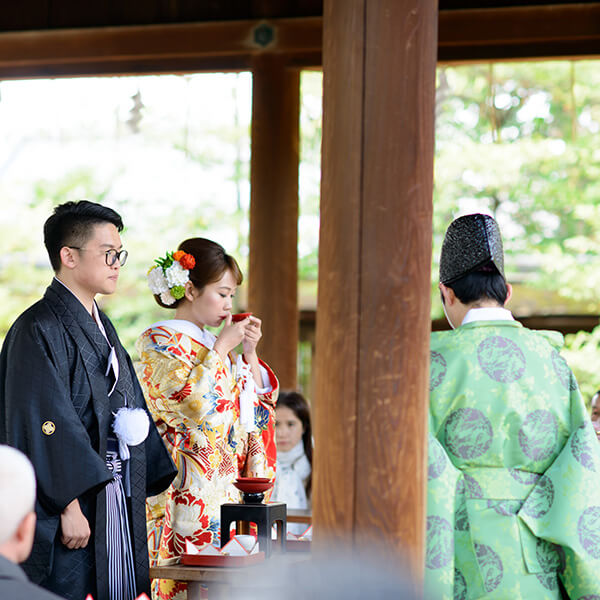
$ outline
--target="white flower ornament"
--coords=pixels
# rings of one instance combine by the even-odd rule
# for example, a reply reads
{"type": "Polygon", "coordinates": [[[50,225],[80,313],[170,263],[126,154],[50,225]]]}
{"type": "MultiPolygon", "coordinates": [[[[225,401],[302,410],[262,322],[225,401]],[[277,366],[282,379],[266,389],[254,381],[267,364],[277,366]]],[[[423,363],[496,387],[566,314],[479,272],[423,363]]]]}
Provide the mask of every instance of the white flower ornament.
{"type": "Polygon", "coordinates": [[[165,305],[170,306],[183,297],[185,293],[185,284],[190,280],[189,275],[189,271],[195,267],[195,258],[190,254],[179,250],[175,252],[168,252],[166,256],[155,260],[155,266],[151,267],[147,274],[148,285],[152,293],[159,296],[161,301],[165,305]]]}

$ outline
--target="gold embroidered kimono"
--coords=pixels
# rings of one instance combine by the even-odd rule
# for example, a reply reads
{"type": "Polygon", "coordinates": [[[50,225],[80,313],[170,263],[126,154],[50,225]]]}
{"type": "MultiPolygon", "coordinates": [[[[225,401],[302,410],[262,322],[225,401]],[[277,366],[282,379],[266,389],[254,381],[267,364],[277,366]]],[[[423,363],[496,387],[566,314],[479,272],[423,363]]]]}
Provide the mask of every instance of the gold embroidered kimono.
{"type": "MultiPolygon", "coordinates": [[[[240,420],[240,385],[237,379],[236,364],[225,364],[212,348],[215,340],[212,334],[185,321],[165,321],[152,326],[139,337],[136,344],[140,359],[136,369],[150,412],[178,470],[178,475],[165,493],[147,500],[148,540],[151,565],[170,564],[185,551],[185,539],[198,546],[209,543],[219,546],[220,534],[220,507],[223,503],[240,501],[240,493],[232,484],[238,476],[274,477],[276,461],[274,411],[278,390],[278,382],[272,371],[261,362],[262,379],[269,379],[269,391],[259,390],[254,406],[256,430],[248,434],[240,420]]],[[[169,600],[186,598],[185,583],[160,580],[156,597],[169,600]]]]}

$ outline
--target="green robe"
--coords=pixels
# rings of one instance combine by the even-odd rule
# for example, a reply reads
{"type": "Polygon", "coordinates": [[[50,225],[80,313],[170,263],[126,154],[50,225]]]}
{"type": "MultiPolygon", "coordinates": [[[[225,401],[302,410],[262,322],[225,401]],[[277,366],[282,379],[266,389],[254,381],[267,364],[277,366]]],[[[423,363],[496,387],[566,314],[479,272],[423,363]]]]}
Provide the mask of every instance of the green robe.
{"type": "Polygon", "coordinates": [[[560,598],[558,576],[572,600],[600,600],[600,447],[581,398],[575,378],[559,352],[563,339],[559,333],[528,330],[515,321],[476,321],[451,331],[432,333],[431,343],[427,537],[425,588],[429,598],[460,599],[488,598],[545,600],[560,598]]]}

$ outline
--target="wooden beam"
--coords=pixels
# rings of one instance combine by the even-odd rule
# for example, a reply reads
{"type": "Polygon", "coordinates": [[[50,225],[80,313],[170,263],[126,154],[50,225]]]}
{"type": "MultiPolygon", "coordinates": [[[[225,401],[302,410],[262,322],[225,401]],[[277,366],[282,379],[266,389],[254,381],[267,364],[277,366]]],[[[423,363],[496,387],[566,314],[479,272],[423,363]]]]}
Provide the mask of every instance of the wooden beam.
{"type": "Polygon", "coordinates": [[[11,78],[45,76],[116,74],[140,72],[174,72],[223,69],[233,70],[248,69],[254,57],[264,54],[293,56],[297,66],[316,66],[320,65],[321,39],[321,18],[301,18],[257,21],[210,22],[187,24],[52,30],[2,33],[0,37],[0,78],[11,78]]]}
{"type": "MultiPolygon", "coordinates": [[[[152,73],[173,73],[228,70],[246,70],[251,68],[253,57],[266,53],[285,54],[289,64],[299,68],[321,66],[322,18],[317,16],[266,20],[210,21],[196,23],[68,29],[29,30],[0,33],[0,78],[21,78],[152,73]],[[259,34],[272,29],[272,40],[259,34]]],[[[591,57],[600,55],[600,2],[588,3],[538,5],[439,11],[438,61],[452,62],[577,57],[591,57]]],[[[24,21],[25,25],[38,21],[24,21]]]]}
{"type": "Polygon", "coordinates": [[[439,20],[438,58],[439,62],[470,61],[595,56],[600,55],[600,3],[572,4],[470,9],[440,11],[439,20]]]}
{"type": "Polygon", "coordinates": [[[299,113],[300,107],[299,70],[288,68],[282,58],[272,55],[264,55],[255,59],[253,71],[251,154],[250,248],[248,308],[263,319],[263,336],[260,346],[261,357],[272,367],[279,379],[282,388],[295,389],[297,385],[297,352],[299,333],[299,320],[297,283],[299,131],[299,113]]]}
{"type": "Polygon", "coordinates": [[[422,576],[424,556],[426,469],[426,429],[430,316],[430,291],[437,7],[435,0],[391,0],[369,1],[326,0],[324,8],[324,84],[323,157],[316,363],[315,481],[313,507],[316,541],[341,540],[349,533],[355,541],[381,542],[390,553],[407,554],[415,577],[422,576]]]}

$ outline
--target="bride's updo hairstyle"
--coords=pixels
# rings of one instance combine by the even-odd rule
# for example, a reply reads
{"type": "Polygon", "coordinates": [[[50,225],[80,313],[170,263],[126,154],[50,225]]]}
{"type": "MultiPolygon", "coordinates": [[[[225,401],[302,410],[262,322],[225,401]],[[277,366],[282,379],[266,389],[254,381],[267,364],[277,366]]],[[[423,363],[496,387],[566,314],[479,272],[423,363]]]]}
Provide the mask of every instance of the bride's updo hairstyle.
{"type": "MultiPolygon", "coordinates": [[[[243,275],[235,258],[227,254],[220,244],[204,238],[191,238],[183,241],[177,249],[193,256],[195,260],[195,266],[189,270],[189,279],[196,288],[201,292],[206,285],[219,281],[227,270],[231,272],[238,286],[243,282],[243,275]]],[[[159,305],[164,308],[176,308],[184,299],[179,299],[168,305],[161,300],[160,295],[155,294],[154,298],[159,305]]]]}

